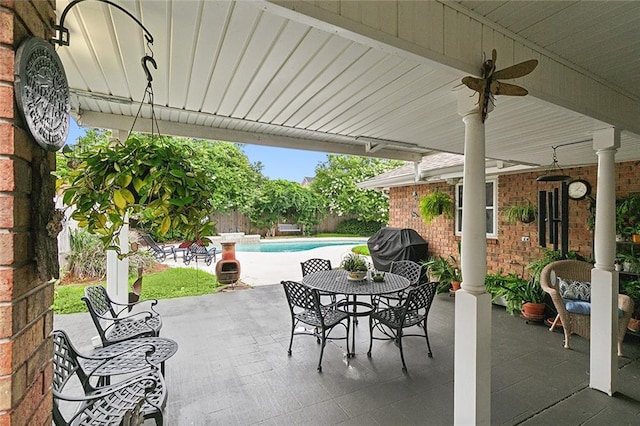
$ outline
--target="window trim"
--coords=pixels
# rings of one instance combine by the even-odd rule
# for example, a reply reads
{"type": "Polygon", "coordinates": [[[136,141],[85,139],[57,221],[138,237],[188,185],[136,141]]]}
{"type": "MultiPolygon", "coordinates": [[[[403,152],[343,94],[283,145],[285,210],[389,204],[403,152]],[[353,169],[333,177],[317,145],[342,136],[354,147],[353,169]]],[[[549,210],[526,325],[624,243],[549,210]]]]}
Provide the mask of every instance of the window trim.
{"type": "MultiPolygon", "coordinates": [[[[485,183],[492,183],[493,187],[493,206],[486,206],[486,209],[492,209],[494,213],[493,216],[493,228],[494,232],[485,234],[487,239],[497,239],[498,237],[498,178],[496,177],[485,178],[485,183]]],[[[462,223],[460,219],[461,215],[459,213],[461,209],[459,206],[460,187],[465,183],[461,180],[455,185],[455,210],[454,217],[455,235],[462,237],[462,232],[460,231],[462,223]]]]}

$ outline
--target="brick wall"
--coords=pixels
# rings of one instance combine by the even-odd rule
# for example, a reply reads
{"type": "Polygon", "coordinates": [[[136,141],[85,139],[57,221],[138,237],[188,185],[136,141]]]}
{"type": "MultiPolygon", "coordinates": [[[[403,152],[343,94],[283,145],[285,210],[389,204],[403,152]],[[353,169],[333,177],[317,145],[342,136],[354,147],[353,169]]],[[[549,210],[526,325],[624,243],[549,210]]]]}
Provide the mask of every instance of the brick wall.
{"type": "MultiPolygon", "coordinates": [[[[537,221],[530,224],[517,223],[510,224],[502,218],[501,214],[507,206],[528,201],[537,206],[537,192],[541,189],[552,190],[554,183],[540,183],[535,180],[543,172],[532,172],[499,176],[498,182],[498,239],[487,239],[487,264],[489,272],[497,272],[500,268],[506,273],[511,272],[522,273],[522,266],[539,258],[541,251],[538,245],[537,221]],[[531,238],[529,242],[521,241],[524,236],[531,238]]],[[[419,212],[418,204],[421,197],[437,188],[454,196],[455,187],[444,183],[412,185],[390,189],[390,213],[389,226],[413,228],[429,242],[429,255],[459,256],[457,245],[459,238],[455,236],[454,219],[437,218],[427,226],[420,217],[413,217],[412,212],[419,212]],[[418,194],[417,200],[412,195],[414,191],[418,194]]],[[[569,200],[569,248],[587,257],[592,257],[592,232],[587,225],[590,203],[589,199],[579,200],[569,200]]],[[[619,198],[634,192],[640,192],[640,168],[636,162],[616,163],[616,197],[619,198]]],[[[574,179],[583,179],[591,184],[593,198],[597,192],[597,165],[564,169],[574,179]]]]}
{"type": "Polygon", "coordinates": [[[52,329],[52,312],[53,284],[40,281],[37,277],[33,243],[34,232],[31,220],[32,196],[32,165],[35,160],[43,158],[51,164],[54,155],[44,152],[31,138],[18,117],[13,94],[14,57],[15,51],[24,39],[30,35],[46,39],[51,36],[50,23],[54,18],[54,1],[42,1],[0,0],[0,425],[38,425],[51,424],[52,399],[51,394],[52,370],[51,366],[52,344],[49,335],[52,329]]]}

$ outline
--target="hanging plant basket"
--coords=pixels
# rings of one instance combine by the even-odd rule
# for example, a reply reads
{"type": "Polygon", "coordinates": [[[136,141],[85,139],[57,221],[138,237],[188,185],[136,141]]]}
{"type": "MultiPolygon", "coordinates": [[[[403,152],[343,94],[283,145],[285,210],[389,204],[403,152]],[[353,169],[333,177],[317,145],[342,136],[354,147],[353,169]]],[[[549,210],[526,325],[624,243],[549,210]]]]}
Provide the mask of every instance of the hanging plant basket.
{"type": "Polygon", "coordinates": [[[448,194],[437,189],[436,190],[423,197],[420,201],[420,214],[426,224],[430,223],[437,217],[443,215],[447,218],[451,218],[454,204],[452,197],[448,194]]]}

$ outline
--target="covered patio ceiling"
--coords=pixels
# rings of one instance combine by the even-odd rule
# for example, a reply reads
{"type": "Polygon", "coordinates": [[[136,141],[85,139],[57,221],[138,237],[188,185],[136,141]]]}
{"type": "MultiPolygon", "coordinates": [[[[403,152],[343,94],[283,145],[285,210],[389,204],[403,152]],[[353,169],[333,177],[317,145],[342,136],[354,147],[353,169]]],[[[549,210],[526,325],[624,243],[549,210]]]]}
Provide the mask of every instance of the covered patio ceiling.
{"type": "MultiPolygon", "coordinates": [[[[640,2],[570,1],[378,1],[310,1],[306,2],[174,0],[163,1],[113,0],[136,16],[155,37],[152,50],[159,69],[153,70],[156,114],[161,134],[417,161],[436,152],[463,153],[464,126],[455,106],[463,75],[479,75],[484,53],[497,49],[497,70],[534,57],[541,63],[531,75],[509,82],[525,86],[531,94],[523,98],[500,96],[486,123],[487,157],[507,163],[546,166],[551,162],[551,146],[591,140],[593,131],[615,125],[622,130],[622,144],[615,161],[640,160],[640,2]]],[[[101,2],[87,1],[73,7],[64,22],[70,33],[70,46],[58,48],[71,88],[73,113],[81,125],[130,131],[147,81],[139,60],[146,53],[143,31],[122,12],[101,2]]],[[[591,142],[566,146],[558,150],[558,160],[563,166],[596,163],[591,142]]],[[[150,109],[145,106],[134,130],[150,132],[150,109]]],[[[61,14],[70,1],[57,0],[57,15],[61,14]]]]}

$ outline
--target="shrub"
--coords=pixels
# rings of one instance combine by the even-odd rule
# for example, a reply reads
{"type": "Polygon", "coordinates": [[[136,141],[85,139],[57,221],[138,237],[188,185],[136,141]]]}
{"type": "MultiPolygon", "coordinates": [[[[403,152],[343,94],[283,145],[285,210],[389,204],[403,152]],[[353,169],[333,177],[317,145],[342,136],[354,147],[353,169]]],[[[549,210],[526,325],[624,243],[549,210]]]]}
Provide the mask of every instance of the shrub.
{"type": "Polygon", "coordinates": [[[357,219],[347,219],[338,224],[337,228],[337,232],[341,234],[345,234],[361,236],[370,236],[376,233],[384,224],[380,222],[372,221],[360,221],[357,219]]]}
{"type": "MultiPolygon", "coordinates": [[[[106,275],[107,256],[102,243],[99,237],[83,229],[79,229],[70,231],[70,252],[67,256],[67,270],[69,275],[75,279],[80,281],[85,280],[95,280],[104,279],[106,275]]],[[[150,253],[145,251],[139,251],[129,256],[129,277],[136,276],[138,266],[141,265],[147,270],[154,262],[150,253]]]]}
{"type": "Polygon", "coordinates": [[[69,274],[80,280],[91,278],[101,279],[105,277],[106,273],[106,254],[102,243],[99,237],[82,229],[71,230],[70,235],[70,252],[67,256],[67,267],[69,274]]]}

